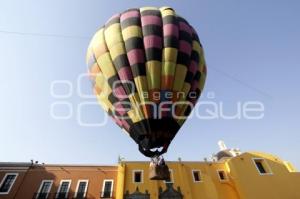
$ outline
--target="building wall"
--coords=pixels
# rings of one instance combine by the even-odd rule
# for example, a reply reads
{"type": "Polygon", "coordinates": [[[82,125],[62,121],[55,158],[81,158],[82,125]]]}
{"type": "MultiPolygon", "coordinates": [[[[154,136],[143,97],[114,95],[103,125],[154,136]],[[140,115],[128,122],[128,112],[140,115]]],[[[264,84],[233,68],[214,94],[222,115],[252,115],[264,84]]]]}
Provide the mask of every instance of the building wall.
{"type": "MultiPolygon", "coordinates": [[[[193,199],[203,198],[204,199],[296,199],[300,198],[300,173],[296,172],[292,165],[281,160],[274,156],[261,153],[245,153],[233,158],[224,159],[218,162],[167,162],[167,164],[172,171],[174,188],[180,187],[181,192],[184,196],[184,198],[193,199]],[[266,165],[273,174],[260,174],[254,162],[255,158],[264,160],[266,165]],[[192,172],[194,170],[201,170],[201,182],[194,182],[192,172]],[[218,174],[219,169],[226,173],[226,180],[221,181],[218,174]]],[[[157,199],[159,195],[159,186],[166,190],[166,184],[162,181],[152,181],[148,179],[149,167],[149,162],[123,162],[123,166],[125,175],[124,182],[124,188],[123,192],[133,193],[137,187],[143,193],[147,190],[150,194],[151,199],[157,199]],[[144,175],[144,179],[142,183],[133,183],[133,174],[134,170],[143,170],[144,175]]]]}
{"type": "MultiPolygon", "coordinates": [[[[55,166],[33,166],[27,171],[22,173],[18,177],[16,182],[13,186],[11,192],[7,195],[0,195],[0,199],[10,199],[14,198],[19,199],[27,199],[33,198],[35,193],[37,193],[42,181],[45,180],[53,180],[53,182],[49,197],[52,198],[56,195],[61,180],[71,180],[70,190],[68,194],[69,198],[73,198],[76,191],[78,180],[88,180],[87,197],[92,199],[93,198],[100,198],[100,194],[102,191],[103,181],[106,179],[113,179],[113,191],[115,195],[115,191],[117,182],[117,166],[55,166]]],[[[6,171],[0,171],[0,180],[2,180],[2,177],[6,171]]]]}
{"type": "MultiPolygon", "coordinates": [[[[186,161],[166,162],[172,172],[172,185],[174,189],[182,194],[184,199],[286,199],[300,199],[300,175],[290,163],[285,162],[274,156],[266,154],[253,152],[244,153],[236,157],[223,159],[217,162],[190,162],[186,161]],[[264,161],[264,165],[269,173],[262,175],[257,168],[253,160],[258,158],[264,161]],[[197,169],[201,174],[201,182],[194,182],[192,171],[197,169]],[[225,180],[221,181],[219,177],[218,171],[225,171],[225,180]]],[[[56,195],[61,179],[71,180],[71,185],[69,194],[69,198],[73,198],[77,186],[78,180],[88,180],[87,199],[100,198],[104,179],[113,179],[113,198],[119,199],[123,199],[126,192],[133,193],[138,189],[140,193],[146,193],[147,190],[150,195],[150,199],[158,199],[160,194],[160,189],[164,191],[169,189],[164,181],[151,181],[148,176],[149,170],[149,162],[137,162],[139,161],[127,162],[122,161],[119,165],[113,166],[87,166],[65,165],[31,165],[19,163],[19,164],[0,164],[0,183],[6,173],[18,173],[18,176],[9,194],[5,195],[0,195],[0,199],[31,199],[38,190],[42,180],[53,180],[53,184],[50,193],[51,199],[56,195]],[[133,181],[133,172],[138,170],[143,172],[142,181],[140,184],[133,181]]]]}
{"type": "Polygon", "coordinates": [[[19,188],[22,187],[22,183],[27,171],[29,167],[25,166],[22,166],[16,165],[12,167],[11,167],[7,165],[2,165],[4,166],[0,166],[0,184],[5,175],[5,174],[10,173],[15,173],[18,175],[14,183],[14,184],[10,190],[9,194],[5,194],[5,195],[0,194],[0,198],[3,199],[11,199],[15,197],[17,193],[19,188]]]}
{"type": "MultiPolygon", "coordinates": [[[[225,170],[225,164],[221,163],[189,162],[166,162],[172,172],[173,184],[174,189],[180,188],[181,192],[185,198],[194,198],[217,199],[234,199],[239,198],[231,179],[221,182],[218,176],[217,170],[225,170]],[[194,170],[199,170],[201,173],[201,182],[194,182],[192,171],[194,170]]],[[[125,183],[124,192],[129,191],[130,194],[135,191],[137,186],[141,192],[149,191],[151,199],[157,199],[159,195],[158,191],[160,186],[164,190],[166,189],[166,185],[164,181],[155,181],[149,180],[148,176],[149,170],[149,163],[143,162],[128,162],[124,164],[125,170],[125,183]],[[133,172],[137,170],[142,170],[144,174],[142,183],[134,183],[133,176],[133,172]]]]}
{"type": "Polygon", "coordinates": [[[251,198],[260,199],[300,199],[300,191],[299,187],[300,183],[300,173],[296,172],[291,172],[285,163],[285,162],[274,156],[258,153],[245,153],[240,156],[232,159],[227,162],[230,169],[230,176],[234,181],[236,188],[239,192],[242,198],[253,199],[251,198]],[[269,167],[271,173],[263,175],[259,173],[257,169],[254,164],[253,160],[258,158],[258,159],[262,158],[266,163],[267,167],[269,167]]]}

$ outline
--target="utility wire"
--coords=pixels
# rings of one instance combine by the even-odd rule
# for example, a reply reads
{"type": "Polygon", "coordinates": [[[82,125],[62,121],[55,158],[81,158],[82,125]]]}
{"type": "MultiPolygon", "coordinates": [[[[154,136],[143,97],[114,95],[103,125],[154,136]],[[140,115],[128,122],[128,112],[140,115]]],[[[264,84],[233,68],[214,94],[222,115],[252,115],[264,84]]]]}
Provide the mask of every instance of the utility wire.
{"type": "Polygon", "coordinates": [[[91,37],[85,36],[68,35],[58,34],[41,33],[25,32],[12,31],[0,30],[0,34],[11,34],[23,36],[30,36],[47,37],[63,38],[72,39],[91,39],[91,37]]]}
{"type": "MultiPolygon", "coordinates": [[[[62,38],[73,39],[91,39],[91,37],[85,36],[68,35],[58,34],[40,33],[26,32],[8,31],[4,30],[0,30],[0,34],[11,34],[25,36],[29,36],[48,37],[62,38]]],[[[268,98],[272,98],[272,96],[261,90],[253,86],[248,84],[232,75],[229,74],[215,67],[211,66],[210,65],[210,69],[211,69],[234,81],[258,93],[263,96],[268,98]]]]}
{"type": "Polygon", "coordinates": [[[230,79],[240,84],[249,89],[254,91],[267,98],[273,99],[272,98],[272,96],[265,92],[245,82],[239,79],[234,76],[223,71],[215,67],[211,66],[208,67],[213,70],[230,79]]]}

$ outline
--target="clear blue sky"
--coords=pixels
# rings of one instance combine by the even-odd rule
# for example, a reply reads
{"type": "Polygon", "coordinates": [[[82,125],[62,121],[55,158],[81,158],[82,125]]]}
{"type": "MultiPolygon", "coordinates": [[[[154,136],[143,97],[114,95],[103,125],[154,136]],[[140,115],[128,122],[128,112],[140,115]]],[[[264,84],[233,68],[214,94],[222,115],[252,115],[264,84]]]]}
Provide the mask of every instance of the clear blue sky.
{"type": "MultiPolygon", "coordinates": [[[[208,77],[205,91],[201,100],[205,100],[208,93],[215,93],[214,102],[223,102],[226,113],[233,113],[237,102],[260,101],[265,105],[265,117],[261,120],[248,120],[244,119],[226,120],[222,119],[200,120],[194,117],[187,121],[173,142],[166,157],[169,161],[180,157],[184,160],[201,160],[218,150],[216,143],[219,139],[223,139],[229,147],[238,147],[244,151],[254,150],[271,153],[290,161],[300,168],[300,104],[300,77],[300,37],[300,4],[298,0],[290,1],[239,1],[229,0],[225,1],[199,0],[172,1],[120,0],[90,0],[80,1],[62,0],[43,1],[34,0],[22,1],[0,1],[0,161],[27,161],[33,159],[48,163],[78,163],[115,164],[119,154],[129,160],[146,160],[138,151],[136,144],[111,121],[103,127],[83,127],[78,124],[77,115],[78,105],[83,102],[94,102],[94,99],[84,99],[77,94],[77,76],[86,71],[85,54],[91,36],[111,15],[131,7],[168,5],[174,7],[178,13],[186,18],[197,29],[205,49],[208,68],[208,77]],[[67,99],[55,99],[50,92],[51,83],[56,80],[67,80],[73,84],[72,96],[67,99]],[[68,120],[54,120],[50,114],[51,103],[67,101],[73,110],[73,114],[68,120]]],[[[89,122],[96,122],[104,116],[101,107],[94,106],[82,109],[82,120],[89,122]]],[[[90,83],[86,80],[80,85],[86,93],[91,93],[90,83]]],[[[62,86],[54,89],[56,93],[64,94],[68,90],[62,86]]],[[[68,110],[63,107],[56,111],[60,114],[67,114],[68,110]]]]}

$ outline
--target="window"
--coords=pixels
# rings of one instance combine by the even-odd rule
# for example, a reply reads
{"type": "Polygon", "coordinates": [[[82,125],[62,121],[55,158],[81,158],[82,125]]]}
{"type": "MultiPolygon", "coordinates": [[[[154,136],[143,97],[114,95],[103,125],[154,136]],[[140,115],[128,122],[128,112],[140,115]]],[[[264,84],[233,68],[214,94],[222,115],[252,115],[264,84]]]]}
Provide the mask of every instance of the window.
{"type": "Polygon", "coordinates": [[[0,194],[8,194],[10,191],[18,175],[17,173],[7,173],[4,177],[0,184],[0,194]]]}
{"type": "Polygon", "coordinates": [[[260,173],[267,173],[264,167],[265,166],[263,166],[261,161],[256,161],[255,163],[260,173]]]}
{"type": "Polygon", "coordinates": [[[67,198],[71,182],[71,180],[62,180],[60,183],[60,185],[58,191],[56,195],[56,198],[62,199],[67,198]]]}
{"type": "Polygon", "coordinates": [[[86,195],[88,183],[88,180],[79,180],[77,186],[75,194],[75,198],[79,198],[77,199],[84,198],[86,195]]]}
{"type": "Polygon", "coordinates": [[[169,169],[170,175],[170,180],[164,181],[166,183],[173,183],[174,182],[173,179],[173,170],[171,169],[169,169]]]}
{"type": "Polygon", "coordinates": [[[261,175],[263,175],[272,174],[272,173],[267,163],[264,159],[256,158],[257,159],[253,159],[253,160],[258,171],[261,175]]]}
{"type": "Polygon", "coordinates": [[[38,191],[37,196],[36,194],[36,199],[45,199],[47,198],[52,186],[53,181],[51,180],[43,180],[38,191]]]}
{"type": "Polygon", "coordinates": [[[192,170],[192,173],[194,182],[201,182],[202,181],[201,176],[201,171],[199,170],[192,170]]]}
{"type": "Polygon", "coordinates": [[[227,179],[227,177],[225,171],[221,170],[220,171],[219,169],[218,174],[220,181],[226,181],[227,179]]]}
{"type": "Polygon", "coordinates": [[[141,170],[134,170],[133,173],[133,182],[136,183],[143,183],[143,171],[141,170]]]}
{"type": "Polygon", "coordinates": [[[104,180],[103,184],[101,197],[103,198],[107,198],[112,197],[113,184],[113,180],[104,180]]]}

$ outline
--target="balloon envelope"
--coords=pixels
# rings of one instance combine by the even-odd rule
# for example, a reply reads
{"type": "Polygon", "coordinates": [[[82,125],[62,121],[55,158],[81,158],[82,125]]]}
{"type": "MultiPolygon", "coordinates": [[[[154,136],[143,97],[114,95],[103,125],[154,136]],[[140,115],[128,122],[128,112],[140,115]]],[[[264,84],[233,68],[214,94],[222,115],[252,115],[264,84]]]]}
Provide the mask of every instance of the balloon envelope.
{"type": "Polygon", "coordinates": [[[128,133],[139,146],[140,151],[146,156],[150,157],[164,153],[196,103],[203,89],[206,77],[206,67],[202,45],[194,28],[183,18],[177,15],[173,9],[168,7],[159,8],[149,7],[131,9],[111,17],[102,28],[97,31],[91,41],[87,54],[87,60],[95,94],[104,110],[109,114],[118,125],[128,133]],[[162,147],[161,151],[150,150],[162,147]]]}

